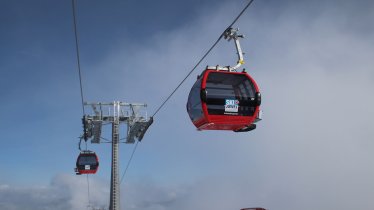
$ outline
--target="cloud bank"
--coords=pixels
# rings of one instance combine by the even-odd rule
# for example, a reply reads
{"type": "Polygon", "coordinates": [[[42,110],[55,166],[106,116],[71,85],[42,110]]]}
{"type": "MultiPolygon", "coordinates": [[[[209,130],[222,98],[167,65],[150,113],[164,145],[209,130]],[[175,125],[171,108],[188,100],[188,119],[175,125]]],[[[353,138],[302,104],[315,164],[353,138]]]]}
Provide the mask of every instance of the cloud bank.
{"type": "MultiPolygon", "coordinates": [[[[208,209],[225,210],[256,206],[280,210],[347,209],[371,209],[374,205],[372,198],[374,191],[373,137],[374,133],[374,99],[372,92],[374,88],[374,55],[373,4],[362,0],[354,4],[345,1],[334,6],[335,0],[319,6],[309,2],[310,10],[300,3],[295,6],[266,9],[267,5],[263,1],[256,4],[256,11],[245,15],[238,24],[247,37],[242,44],[248,60],[247,69],[258,82],[263,94],[264,119],[253,133],[241,134],[214,132],[196,132],[185,113],[185,102],[190,86],[195,80],[191,77],[159,115],[138,152],[134,163],[143,169],[132,168],[134,174],[145,173],[143,179],[130,177],[122,189],[122,209],[145,210],[175,210],[208,209]]],[[[100,84],[89,84],[87,89],[92,90],[92,95],[105,95],[109,100],[119,92],[114,90],[133,90],[121,92],[122,96],[130,101],[143,101],[145,96],[151,108],[155,108],[183,77],[216,38],[211,36],[220,33],[228,16],[226,10],[231,7],[224,7],[213,15],[207,15],[196,19],[196,24],[181,26],[178,30],[156,34],[149,45],[130,44],[137,51],[117,49],[98,63],[97,69],[87,81],[99,76],[99,69],[114,69],[117,78],[103,79],[100,84]],[[136,88],[140,80],[143,88],[136,88]],[[122,69],[134,69],[138,70],[129,72],[122,69]]],[[[0,209],[85,209],[87,204],[87,186],[84,177],[74,178],[65,174],[54,178],[49,186],[21,188],[4,185],[0,186],[0,209]]],[[[231,64],[235,59],[232,43],[222,43],[206,61],[213,66],[218,63],[231,64]]],[[[107,182],[94,179],[91,186],[92,205],[106,206],[109,198],[107,182]]],[[[130,43],[124,40],[124,46],[130,43]]]]}

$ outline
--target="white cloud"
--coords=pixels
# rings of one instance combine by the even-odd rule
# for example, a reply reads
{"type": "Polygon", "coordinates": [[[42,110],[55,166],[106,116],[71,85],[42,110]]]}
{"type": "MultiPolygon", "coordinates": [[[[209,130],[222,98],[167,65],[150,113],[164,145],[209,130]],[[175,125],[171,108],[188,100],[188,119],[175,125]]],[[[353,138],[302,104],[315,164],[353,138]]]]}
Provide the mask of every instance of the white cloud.
{"type": "MultiPolygon", "coordinates": [[[[373,6],[367,13],[354,12],[355,18],[340,19],[350,8],[321,8],[317,15],[306,15],[294,8],[286,10],[276,17],[270,16],[260,20],[251,14],[243,16],[239,26],[247,37],[242,43],[247,59],[247,68],[260,85],[263,95],[264,119],[253,133],[237,134],[229,132],[196,132],[191,124],[185,111],[185,102],[189,90],[199,69],[187,81],[159,114],[137,153],[130,173],[147,173],[141,181],[127,180],[122,189],[122,209],[174,210],[209,209],[224,210],[255,206],[281,210],[344,209],[370,209],[374,204],[371,197],[374,193],[373,143],[374,129],[374,100],[372,92],[374,88],[374,51],[373,30],[352,27],[359,18],[361,27],[372,23],[373,6]],[[150,176],[156,181],[149,181],[150,176]],[[166,180],[172,184],[165,185],[166,180]]],[[[136,51],[128,52],[127,48],[116,50],[99,65],[98,69],[116,69],[117,77],[92,86],[92,94],[110,93],[107,99],[119,94],[129,101],[145,101],[154,109],[185,75],[216,38],[225,25],[227,13],[216,12],[197,19],[196,25],[182,27],[178,30],[149,37],[155,42],[150,45],[131,45],[136,51]]],[[[0,209],[84,209],[87,204],[86,178],[62,175],[55,178],[49,187],[17,188],[5,185],[0,185],[0,209]]],[[[222,43],[205,62],[213,65],[217,62],[232,64],[235,58],[233,43],[222,43]]],[[[108,204],[108,182],[92,179],[91,190],[92,202],[99,206],[108,204]]],[[[260,10],[259,3],[255,9],[260,10]]]]}
{"type": "MultiPolygon", "coordinates": [[[[43,209],[48,210],[52,209],[59,210],[71,210],[86,209],[88,204],[87,181],[85,176],[80,176],[61,174],[53,178],[50,185],[42,186],[32,186],[26,187],[3,185],[0,188],[0,209],[9,210],[22,210],[27,209],[34,210],[39,210],[43,209]]],[[[98,206],[107,205],[108,196],[107,184],[91,177],[90,179],[90,185],[92,188],[90,191],[91,204],[98,206]]]]}
{"type": "MultiPolygon", "coordinates": [[[[181,154],[175,154],[175,165],[187,163],[196,164],[182,166],[197,170],[202,165],[210,163],[198,173],[210,176],[212,181],[204,180],[200,187],[190,188],[188,198],[183,198],[177,208],[194,209],[203,209],[204,205],[218,209],[234,209],[238,203],[260,204],[270,209],[368,209],[374,205],[369,195],[374,195],[374,186],[371,181],[374,174],[372,160],[374,116],[374,99],[371,94],[374,89],[374,65],[373,30],[348,31],[356,24],[355,19],[343,19],[339,18],[349,7],[336,9],[326,8],[316,16],[304,16],[301,11],[286,11],[275,21],[266,18],[265,23],[257,24],[255,19],[251,20],[251,30],[242,27],[244,34],[251,34],[254,29],[256,36],[243,41],[244,50],[247,51],[249,71],[258,81],[263,93],[264,120],[259,123],[259,127],[253,134],[230,134],[218,132],[195,134],[186,131],[185,120],[184,101],[188,87],[181,90],[169,104],[166,113],[160,114],[166,119],[163,123],[170,140],[160,140],[165,134],[157,135],[158,142],[166,146],[160,149],[168,154],[168,150],[178,150],[181,154]],[[165,121],[173,122],[173,129],[169,129],[165,121]],[[235,195],[233,199],[225,199],[224,194],[235,195]],[[218,141],[227,138],[236,138],[231,142],[218,141]],[[249,41],[251,46],[262,46],[246,49],[249,41]],[[207,143],[198,142],[203,138],[207,143]]],[[[161,93],[165,92],[167,84],[171,85],[182,71],[170,71],[168,80],[158,86],[150,85],[161,93]]],[[[226,52],[215,52],[213,57],[225,59],[226,52]]],[[[175,58],[178,52],[169,46],[170,55],[165,57],[175,58]]],[[[198,46],[204,46],[205,42],[196,37],[193,42],[198,46]]],[[[365,19],[369,15],[361,13],[361,21],[368,23],[373,19],[365,19]]],[[[184,43],[175,49],[189,49],[189,43],[184,43]]],[[[155,53],[146,60],[157,62],[158,57],[155,53]]],[[[162,160],[173,165],[166,155],[162,160]]],[[[212,21],[209,26],[223,25],[212,21]]],[[[184,30],[179,34],[190,34],[184,30]]]]}
{"type": "MultiPolygon", "coordinates": [[[[270,16],[260,20],[251,14],[243,17],[239,26],[248,38],[242,41],[247,60],[247,68],[260,85],[263,95],[264,120],[260,122],[256,131],[245,134],[236,134],[228,132],[195,132],[185,111],[185,103],[189,89],[201,68],[192,75],[158,115],[142,145],[143,164],[150,168],[148,172],[158,179],[162,176],[180,183],[184,179],[193,184],[170,188],[159,187],[159,183],[141,188],[130,188],[144,197],[133,196],[132,209],[204,209],[211,208],[219,210],[236,209],[253,206],[261,206],[271,209],[289,210],[294,209],[370,209],[374,204],[369,195],[374,195],[372,158],[374,117],[373,78],[374,52],[372,36],[374,31],[361,28],[351,31],[357,19],[341,18],[350,7],[325,8],[321,8],[315,15],[305,14],[294,7],[281,13],[277,18],[270,16]],[[179,193],[170,195],[174,190],[179,193]]],[[[145,97],[151,107],[156,107],[188,72],[215,40],[225,25],[226,14],[216,12],[217,16],[209,15],[199,19],[199,24],[156,36],[154,44],[140,47],[136,52],[117,52],[101,65],[113,64],[126,57],[128,62],[122,64],[127,69],[136,67],[137,71],[131,73],[131,80],[121,85],[130,99],[145,97]],[[141,81],[142,87],[134,88],[141,81]]],[[[219,63],[230,64],[235,62],[233,43],[222,43],[202,65],[219,63]]],[[[372,20],[368,14],[360,14],[356,11],[351,14],[362,17],[361,21],[368,23],[372,20]]],[[[123,71],[123,78],[129,75],[129,71],[123,71]]]]}

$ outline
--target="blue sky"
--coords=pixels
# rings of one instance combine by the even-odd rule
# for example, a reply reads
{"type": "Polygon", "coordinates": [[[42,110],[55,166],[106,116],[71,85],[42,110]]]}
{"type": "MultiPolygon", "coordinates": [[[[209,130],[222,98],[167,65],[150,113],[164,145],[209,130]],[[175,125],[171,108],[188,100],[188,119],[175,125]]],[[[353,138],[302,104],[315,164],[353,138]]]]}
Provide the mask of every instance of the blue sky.
{"type": "MultiPolygon", "coordinates": [[[[235,25],[247,36],[242,42],[248,72],[257,80],[263,95],[264,118],[253,133],[240,133],[212,131],[198,132],[191,123],[185,109],[188,93],[197,75],[207,65],[230,65],[236,62],[234,43],[222,41],[156,116],[155,122],[139,146],[122,187],[122,209],[164,210],[179,209],[209,209],[225,210],[256,206],[282,210],[305,209],[369,209],[373,207],[374,181],[373,145],[374,127],[374,100],[372,92],[374,88],[374,40],[374,4],[370,1],[273,1],[257,0],[235,25]]],[[[2,145],[0,149],[0,209],[84,209],[87,204],[87,186],[85,176],[75,176],[73,170],[78,152],[78,137],[81,133],[81,120],[82,114],[75,51],[71,1],[2,1],[0,9],[0,94],[1,98],[0,127],[2,145]]],[[[183,1],[116,1],[78,0],[77,17],[85,100],[109,102],[115,100],[147,103],[149,114],[153,113],[167,96],[185,76],[248,1],[203,0],[183,1]]],[[[101,161],[99,172],[90,178],[91,199],[97,206],[106,206],[109,200],[110,144],[94,145],[88,144],[88,148],[97,152],[101,161]]],[[[121,145],[121,170],[126,165],[133,145],[121,145]]],[[[104,136],[111,137],[107,131],[104,136]]]]}

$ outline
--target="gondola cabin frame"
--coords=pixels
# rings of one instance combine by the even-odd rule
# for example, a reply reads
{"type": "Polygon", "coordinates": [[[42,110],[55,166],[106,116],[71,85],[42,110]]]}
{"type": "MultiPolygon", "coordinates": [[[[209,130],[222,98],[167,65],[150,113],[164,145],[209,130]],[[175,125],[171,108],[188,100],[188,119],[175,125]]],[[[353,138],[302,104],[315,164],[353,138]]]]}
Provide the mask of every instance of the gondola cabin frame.
{"type": "Polygon", "coordinates": [[[191,119],[191,120],[198,130],[221,130],[244,131],[252,130],[256,127],[254,123],[260,119],[260,112],[261,96],[258,85],[252,77],[245,72],[221,71],[214,69],[207,68],[197,79],[190,92],[187,104],[187,110],[191,119]]]}
{"type": "Polygon", "coordinates": [[[76,166],[75,171],[77,175],[86,174],[95,174],[97,171],[99,167],[99,161],[98,157],[95,152],[89,151],[82,151],[79,155],[76,162],[76,166]]]}

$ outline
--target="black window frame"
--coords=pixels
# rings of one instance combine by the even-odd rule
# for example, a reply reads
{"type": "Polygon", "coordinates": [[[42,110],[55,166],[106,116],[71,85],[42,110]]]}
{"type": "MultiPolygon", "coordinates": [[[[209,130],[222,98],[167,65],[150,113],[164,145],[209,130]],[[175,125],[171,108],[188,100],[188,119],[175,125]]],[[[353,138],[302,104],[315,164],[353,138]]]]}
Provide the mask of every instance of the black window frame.
{"type": "Polygon", "coordinates": [[[256,93],[256,89],[254,84],[252,80],[245,74],[234,74],[218,72],[209,72],[207,76],[205,92],[206,92],[206,102],[209,114],[216,115],[229,115],[248,116],[252,116],[256,110],[255,97],[256,93]],[[238,100],[239,102],[238,112],[225,112],[225,106],[226,100],[238,100]]]}

